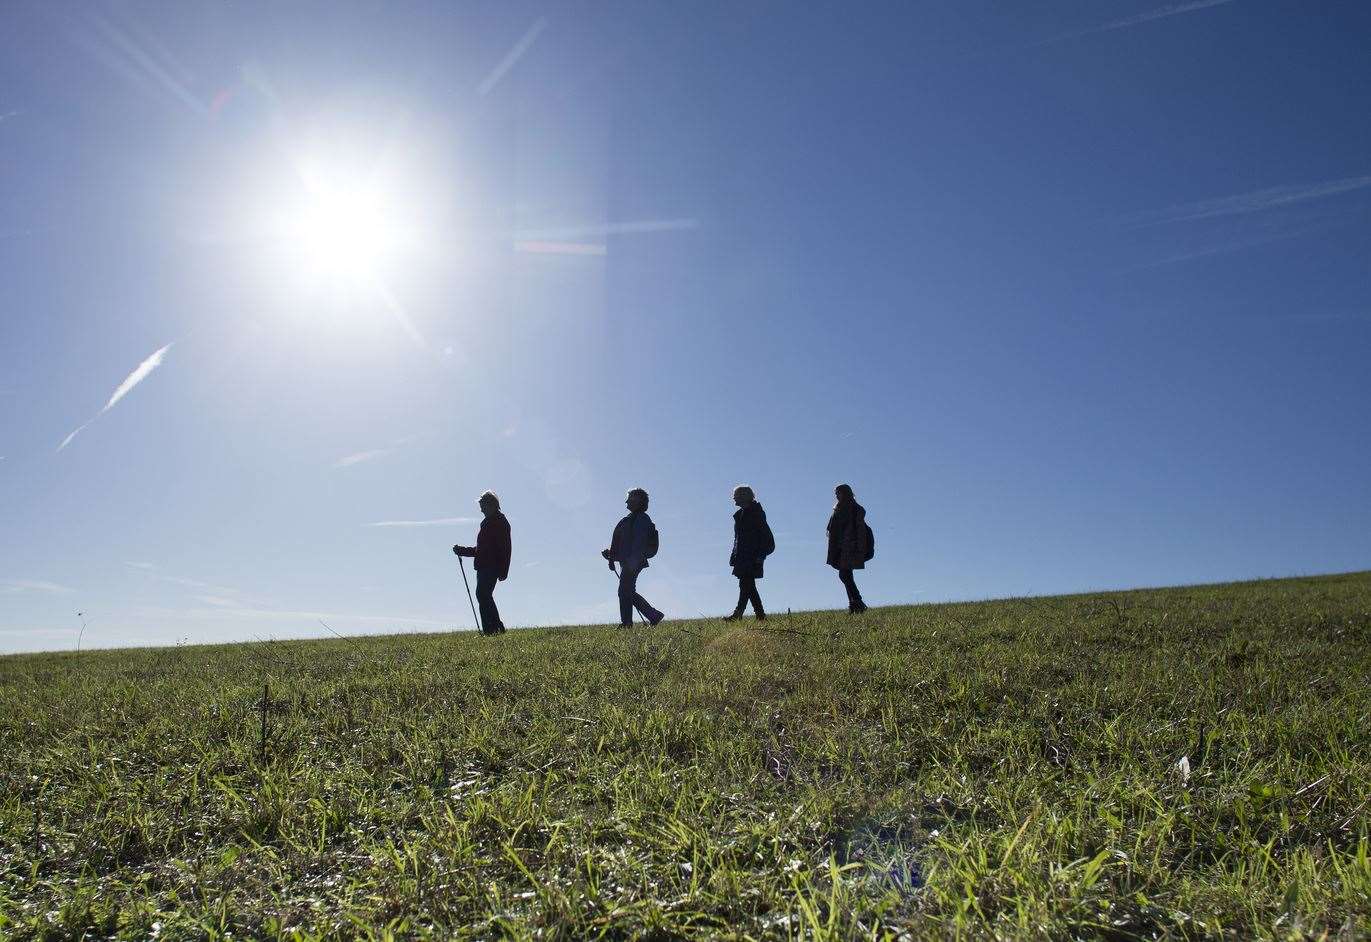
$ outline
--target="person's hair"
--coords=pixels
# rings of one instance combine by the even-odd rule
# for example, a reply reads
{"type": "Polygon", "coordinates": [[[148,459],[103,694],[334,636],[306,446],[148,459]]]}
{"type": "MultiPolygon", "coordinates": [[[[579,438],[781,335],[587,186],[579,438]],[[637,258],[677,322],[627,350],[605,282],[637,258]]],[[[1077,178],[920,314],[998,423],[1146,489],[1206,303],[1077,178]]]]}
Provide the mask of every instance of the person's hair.
{"type": "Polygon", "coordinates": [[[495,509],[500,509],[500,501],[498,495],[491,491],[487,490],[479,498],[478,503],[485,502],[487,499],[493,502],[495,509]]]}
{"type": "Polygon", "coordinates": [[[640,487],[635,487],[627,492],[626,497],[630,498],[635,497],[640,497],[643,503],[646,504],[649,502],[649,496],[647,491],[640,487]]]}
{"type": "Polygon", "coordinates": [[[851,500],[855,499],[852,487],[849,484],[843,483],[835,486],[835,496],[840,499],[846,499],[851,500]]]}
{"type": "Polygon", "coordinates": [[[751,501],[755,501],[755,494],[752,488],[746,485],[737,485],[732,493],[734,497],[744,496],[751,501]]]}

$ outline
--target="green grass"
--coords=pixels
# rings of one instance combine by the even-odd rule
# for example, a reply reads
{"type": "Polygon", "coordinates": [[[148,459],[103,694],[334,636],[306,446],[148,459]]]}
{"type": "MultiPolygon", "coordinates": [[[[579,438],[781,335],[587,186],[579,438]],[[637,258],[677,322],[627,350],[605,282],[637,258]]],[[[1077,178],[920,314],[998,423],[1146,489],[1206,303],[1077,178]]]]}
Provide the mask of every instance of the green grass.
{"type": "Polygon", "coordinates": [[[538,629],[491,639],[459,634],[0,657],[0,938],[594,938],[1365,938],[1371,935],[1371,694],[1371,573],[1338,576],[1066,597],[876,609],[861,617],[811,612],[758,623],[670,622],[656,629],[538,629]],[[262,738],[263,683],[270,684],[265,749],[262,738]]]}

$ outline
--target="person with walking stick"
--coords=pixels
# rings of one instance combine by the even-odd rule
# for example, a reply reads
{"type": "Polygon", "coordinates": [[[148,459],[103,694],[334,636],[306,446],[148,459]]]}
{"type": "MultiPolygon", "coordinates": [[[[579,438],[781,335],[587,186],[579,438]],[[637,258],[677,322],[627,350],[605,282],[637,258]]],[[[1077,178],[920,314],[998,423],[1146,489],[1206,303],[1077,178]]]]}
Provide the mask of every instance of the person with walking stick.
{"type": "Polygon", "coordinates": [[[632,610],[636,609],[649,624],[655,626],[664,618],[663,613],[653,607],[637,592],[636,585],[639,574],[649,565],[648,560],[657,554],[659,543],[658,531],[647,513],[649,502],[648,492],[641,488],[634,488],[627,493],[625,504],[629,513],[618,522],[613,533],[610,547],[602,552],[612,571],[618,562],[619,587],[618,594],[622,627],[632,627],[632,610]]]}
{"type": "Polygon", "coordinates": [[[472,557],[477,582],[476,597],[480,607],[478,627],[486,635],[502,634],[506,631],[493,597],[497,582],[507,579],[512,553],[511,528],[507,519],[500,510],[499,497],[490,491],[486,491],[479,498],[478,505],[483,515],[475,546],[454,545],[452,550],[459,558],[472,557]]]}

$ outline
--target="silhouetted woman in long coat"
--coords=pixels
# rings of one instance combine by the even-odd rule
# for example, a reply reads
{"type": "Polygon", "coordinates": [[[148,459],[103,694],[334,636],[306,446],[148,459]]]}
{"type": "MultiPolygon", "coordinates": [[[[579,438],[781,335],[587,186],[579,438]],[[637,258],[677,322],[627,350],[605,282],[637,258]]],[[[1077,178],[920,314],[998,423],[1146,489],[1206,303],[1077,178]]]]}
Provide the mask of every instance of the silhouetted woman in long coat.
{"type": "Polygon", "coordinates": [[[871,542],[865,521],[865,509],[855,501],[851,485],[841,484],[835,488],[836,503],[827,526],[828,539],[827,564],[838,570],[839,577],[847,592],[850,613],[861,613],[867,609],[853,578],[853,571],[862,568],[870,554],[871,542]]]}
{"type": "Polygon", "coordinates": [[[733,499],[738,508],[734,515],[734,539],[730,565],[739,582],[739,594],[735,611],[724,620],[734,620],[741,617],[750,601],[757,620],[765,620],[766,616],[755,581],[763,577],[764,560],[775,548],[774,539],[766,519],[764,510],[750,487],[744,485],[735,488],[733,499]]]}
{"type": "Polygon", "coordinates": [[[476,598],[480,608],[480,625],[482,633],[487,635],[502,634],[506,631],[493,597],[496,584],[508,577],[512,552],[511,526],[501,511],[499,499],[492,491],[487,491],[479,497],[478,505],[483,515],[475,546],[454,545],[453,552],[459,556],[472,557],[477,581],[476,598]]]}

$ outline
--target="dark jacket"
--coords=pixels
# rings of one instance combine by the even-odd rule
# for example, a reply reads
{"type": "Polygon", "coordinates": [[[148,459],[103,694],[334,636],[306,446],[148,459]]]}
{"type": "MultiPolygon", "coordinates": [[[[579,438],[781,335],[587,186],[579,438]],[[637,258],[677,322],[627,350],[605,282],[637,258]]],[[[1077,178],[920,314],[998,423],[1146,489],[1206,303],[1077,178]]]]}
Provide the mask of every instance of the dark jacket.
{"type": "Polygon", "coordinates": [[[764,573],[764,558],[774,551],[774,541],[761,504],[755,500],[734,512],[734,541],[729,561],[733,574],[738,577],[762,578],[764,573]]]}
{"type": "Polygon", "coordinates": [[[852,500],[846,503],[840,503],[835,507],[828,523],[827,564],[837,569],[863,569],[868,547],[864,507],[852,500]]]}
{"type": "Polygon", "coordinates": [[[616,526],[611,541],[609,558],[611,562],[635,564],[641,561],[641,568],[646,568],[648,564],[647,560],[656,555],[659,545],[659,537],[657,529],[648,514],[644,513],[631,513],[622,518],[616,526]]]}
{"type": "Polygon", "coordinates": [[[454,550],[458,555],[474,557],[473,568],[477,570],[495,570],[502,581],[507,578],[512,554],[511,528],[507,519],[501,512],[497,511],[482,520],[478,533],[476,545],[472,547],[455,546],[454,550]]]}

